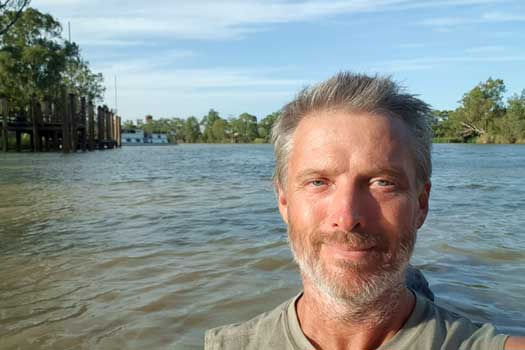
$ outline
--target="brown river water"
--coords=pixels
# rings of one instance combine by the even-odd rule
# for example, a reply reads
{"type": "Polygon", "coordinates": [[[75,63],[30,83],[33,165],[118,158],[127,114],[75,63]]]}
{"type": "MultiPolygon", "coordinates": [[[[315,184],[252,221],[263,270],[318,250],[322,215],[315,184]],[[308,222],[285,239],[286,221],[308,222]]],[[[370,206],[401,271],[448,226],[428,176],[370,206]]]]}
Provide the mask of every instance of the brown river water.
{"type": "MultiPolygon", "coordinates": [[[[0,349],[202,349],[204,329],[243,320],[274,307],[300,291],[300,280],[287,245],[285,226],[279,217],[271,184],[273,153],[270,145],[182,145],[170,147],[132,147],[103,152],[69,154],[0,154],[0,349]]],[[[435,145],[434,172],[430,215],[418,238],[413,263],[427,276],[438,303],[478,321],[490,321],[503,331],[525,334],[525,188],[525,146],[435,145]]]]}

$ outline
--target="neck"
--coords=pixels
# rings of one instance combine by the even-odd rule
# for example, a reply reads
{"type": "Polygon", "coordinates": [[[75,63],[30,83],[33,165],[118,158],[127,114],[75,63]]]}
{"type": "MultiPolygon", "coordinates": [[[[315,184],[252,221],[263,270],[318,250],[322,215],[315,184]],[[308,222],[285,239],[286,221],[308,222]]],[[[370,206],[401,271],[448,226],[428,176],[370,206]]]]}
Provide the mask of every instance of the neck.
{"type": "Polygon", "coordinates": [[[415,296],[403,285],[384,292],[381,296],[365,305],[356,306],[348,304],[341,300],[328,297],[305,278],[303,278],[304,294],[298,301],[296,305],[298,319],[304,334],[317,349],[371,349],[379,347],[393,337],[410,316],[415,304],[415,296]]]}

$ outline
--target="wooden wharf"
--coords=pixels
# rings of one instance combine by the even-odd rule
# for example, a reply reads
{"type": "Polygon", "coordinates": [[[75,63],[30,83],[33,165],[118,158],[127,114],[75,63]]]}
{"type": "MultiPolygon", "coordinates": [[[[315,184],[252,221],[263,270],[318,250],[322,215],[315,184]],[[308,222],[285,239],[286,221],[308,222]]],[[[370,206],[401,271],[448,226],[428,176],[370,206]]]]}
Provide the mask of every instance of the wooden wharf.
{"type": "Polygon", "coordinates": [[[121,117],[117,116],[106,106],[98,106],[95,113],[95,107],[93,103],[85,98],[63,92],[58,100],[53,101],[48,99],[41,102],[32,97],[29,107],[23,112],[14,113],[10,110],[7,99],[0,97],[1,149],[5,152],[9,151],[9,137],[14,134],[16,141],[14,149],[19,153],[22,149],[22,134],[29,134],[31,151],[35,152],[54,151],[61,151],[65,153],[74,152],[78,150],[86,151],[101,150],[121,147],[121,117]]]}

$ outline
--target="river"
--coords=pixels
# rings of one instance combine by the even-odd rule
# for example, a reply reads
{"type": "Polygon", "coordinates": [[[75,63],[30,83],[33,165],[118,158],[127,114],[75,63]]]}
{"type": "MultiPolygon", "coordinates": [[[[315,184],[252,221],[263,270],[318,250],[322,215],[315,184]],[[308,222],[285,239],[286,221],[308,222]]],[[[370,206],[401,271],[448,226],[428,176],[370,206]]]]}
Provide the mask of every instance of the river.
{"type": "MultiPolygon", "coordinates": [[[[68,154],[0,153],[0,349],[202,349],[204,329],[246,319],[277,305],[300,291],[300,279],[287,246],[286,230],[277,210],[271,182],[273,155],[271,145],[181,145],[160,147],[132,147],[100,152],[68,154]]],[[[434,170],[430,212],[426,224],[419,232],[413,262],[426,276],[439,304],[479,321],[490,321],[504,331],[524,334],[525,319],[525,146],[437,144],[434,148],[434,170]]]]}

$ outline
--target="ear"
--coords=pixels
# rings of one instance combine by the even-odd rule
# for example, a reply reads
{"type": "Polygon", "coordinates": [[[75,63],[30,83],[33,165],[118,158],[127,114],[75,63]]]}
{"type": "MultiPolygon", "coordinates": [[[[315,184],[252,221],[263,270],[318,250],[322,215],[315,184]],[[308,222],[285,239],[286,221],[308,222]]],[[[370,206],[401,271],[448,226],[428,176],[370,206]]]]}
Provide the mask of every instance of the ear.
{"type": "Polygon", "coordinates": [[[287,201],[285,192],[280,184],[276,184],[277,193],[278,201],[278,207],[281,215],[284,222],[288,225],[288,218],[287,201]]]}
{"type": "Polygon", "coordinates": [[[417,227],[418,229],[422,226],[426,219],[429,209],[429,200],[431,187],[431,183],[427,181],[422,187],[422,188],[419,193],[418,198],[419,211],[417,221],[417,227]]]}

